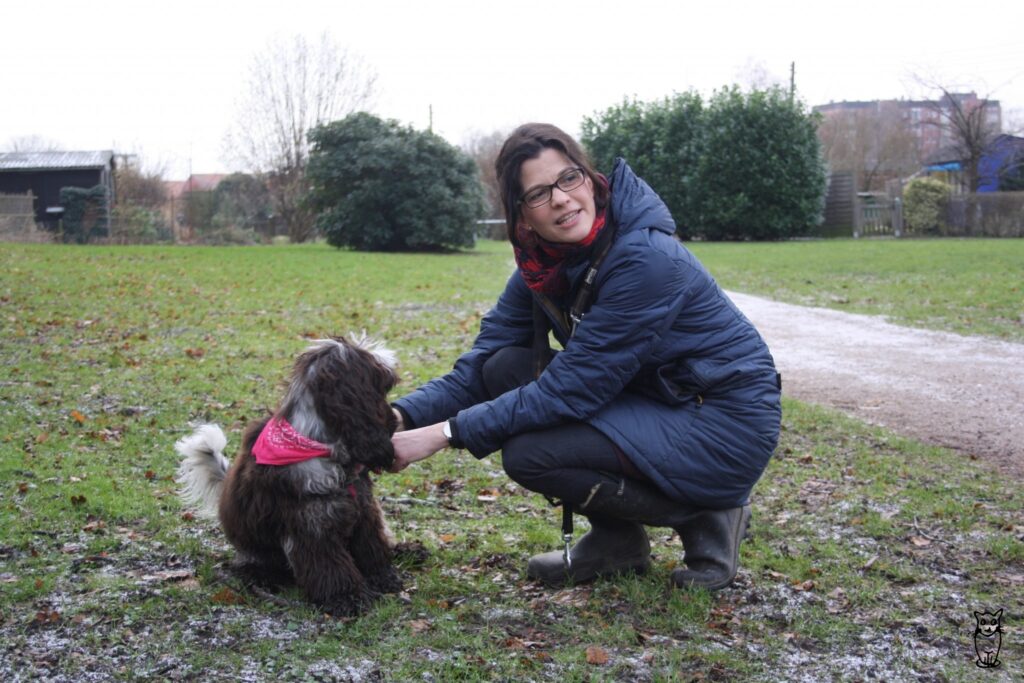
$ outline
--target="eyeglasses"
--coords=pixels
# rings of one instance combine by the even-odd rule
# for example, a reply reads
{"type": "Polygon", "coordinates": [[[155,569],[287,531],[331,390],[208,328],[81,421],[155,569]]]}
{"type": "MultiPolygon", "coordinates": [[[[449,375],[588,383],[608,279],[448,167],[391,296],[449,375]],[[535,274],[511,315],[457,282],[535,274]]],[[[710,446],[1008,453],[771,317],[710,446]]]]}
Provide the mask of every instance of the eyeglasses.
{"type": "Polygon", "coordinates": [[[586,176],[582,168],[574,167],[563,172],[554,183],[549,185],[534,187],[522,196],[519,201],[532,208],[538,207],[547,203],[552,198],[552,190],[556,187],[564,192],[572,191],[584,183],[586,176]]]}

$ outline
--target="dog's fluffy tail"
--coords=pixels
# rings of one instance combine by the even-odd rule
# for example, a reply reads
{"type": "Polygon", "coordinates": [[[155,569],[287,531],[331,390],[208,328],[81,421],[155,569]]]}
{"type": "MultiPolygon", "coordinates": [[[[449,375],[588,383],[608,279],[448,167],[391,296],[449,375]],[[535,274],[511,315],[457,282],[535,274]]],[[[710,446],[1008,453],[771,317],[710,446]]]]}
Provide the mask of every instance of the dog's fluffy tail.
{"type": "Polygon", "coordinates": [[[186,505],[205,517],[213,518],[217,517],[218,503],[224,480],[230,465],[223,452],[228,442],[220,426],[209,424],[199,426],[192,435],[180,439],[175,445],[175,449],[182,458],[176,479],[181,486],[179,494],[186,505]]]}

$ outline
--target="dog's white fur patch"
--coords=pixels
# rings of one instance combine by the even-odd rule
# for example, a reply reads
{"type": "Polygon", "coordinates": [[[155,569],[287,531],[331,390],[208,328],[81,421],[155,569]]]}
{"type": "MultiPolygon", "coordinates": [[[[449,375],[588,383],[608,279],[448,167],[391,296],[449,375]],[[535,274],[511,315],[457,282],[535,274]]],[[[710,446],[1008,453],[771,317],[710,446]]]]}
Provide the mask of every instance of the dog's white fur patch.
{"type": "Polygon", "coordinates": [[[332,463],[321,458],[312,458],[312,459],[292,464],[285,469],[287,475],[296,479],[306,495],[326,495],[337,488],[342,477],[338,467],[332,463]]]}
{"type": "MultiPolygon", "coordinates": [[[[363,331],[359,333],[349,333],[348,338],[354,346],[372,353],[380,363],[395,371],[398,363],[397,354],[392,350],[384,346],[383,342],[370,337],[363,331]]],[[[345,345],[333,339],[318,339],[312,341],[307,351],[319,350],[332,345],[337,348],[343,358],[347,352],[345,345]]]]}
{"type": "Polygon", "coordinates": [[[212,424],[200,425],[190,436],[183,438],[176,442],[175,449],[183,458],[178,469],[176,480],[181,486],[180,495],[185,503],[203,517],[216,518],[219,499],[224,479],[230,466],[229,460],[222,454],[227,444],[226,436],[218,425],[212,424]]]}

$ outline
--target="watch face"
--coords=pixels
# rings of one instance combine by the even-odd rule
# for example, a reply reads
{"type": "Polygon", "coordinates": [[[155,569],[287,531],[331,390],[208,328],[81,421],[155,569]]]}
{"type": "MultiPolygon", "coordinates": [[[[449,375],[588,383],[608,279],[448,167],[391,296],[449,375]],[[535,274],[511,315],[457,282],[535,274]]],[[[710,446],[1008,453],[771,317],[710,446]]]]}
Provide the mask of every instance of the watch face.
{"type": "Polygon", "coordinates": [[[446,438],[450,440],[452,436],[450,423],[446,421],[443,425],[443,434],[446,438]]]}

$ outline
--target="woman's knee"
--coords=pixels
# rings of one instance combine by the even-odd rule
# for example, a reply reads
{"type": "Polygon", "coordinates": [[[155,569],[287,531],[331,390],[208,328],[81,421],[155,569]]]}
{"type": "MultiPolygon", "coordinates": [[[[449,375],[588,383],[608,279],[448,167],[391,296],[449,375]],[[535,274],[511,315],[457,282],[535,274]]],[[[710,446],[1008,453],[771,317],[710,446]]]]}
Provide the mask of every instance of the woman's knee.
{"type": "Polygon", "coordinates": [[[484,364],[482,370],[482,375],[485,388],[489,395],[493,398],[513,389],[528,383],[533,379],[532,372],[532,352],[529,348],[517,347],[505,347],[494,353],[484,364]]]}
{"type": "Polygon", "coordinates": [[[510,478],[525,487],[542,473],[535,456],[536,452],[531,446],[531,441],[526,434],[510,438],[503,444],[501,461],[503,469],[510,478]]]}

